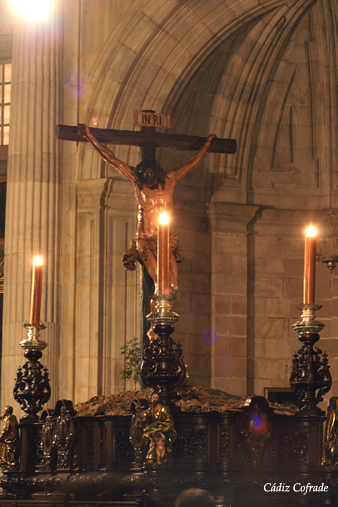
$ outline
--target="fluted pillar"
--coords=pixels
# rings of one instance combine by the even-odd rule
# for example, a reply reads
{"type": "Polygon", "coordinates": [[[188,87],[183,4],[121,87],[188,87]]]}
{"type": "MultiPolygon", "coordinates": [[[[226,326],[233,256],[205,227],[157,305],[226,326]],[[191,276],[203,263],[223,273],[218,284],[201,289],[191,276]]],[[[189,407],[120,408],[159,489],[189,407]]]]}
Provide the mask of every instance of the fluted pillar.
{"type": "Polygon", "coordinates": [[[60,201],[59,146],[56,142],[54,132],[56,123],[60,123],[59,82],[60,78],[59,59],[59,47],[62,35],[58,28],[58,16],[54,11],[48,20],[38,24],[15,20],[13,33],[12,90],[9,154],[8,163],[5,251],[5,273],[1,391],[2,405],[12,404],[18,413],[18,406],[13,399],[12,393],[16,369],[25,361],[19,343],[26,334],[22,323],[29,320],[29,313],[32,267],[32,257],[38,254],[44,258],[44,266],[41,319],[47,326],[41,337],[49,343],[41,361],[48,367],[51,377],[52,397],[50,403],[57,399],[59,331],[58,287],[59,245],[59,205],[60,201]]]}

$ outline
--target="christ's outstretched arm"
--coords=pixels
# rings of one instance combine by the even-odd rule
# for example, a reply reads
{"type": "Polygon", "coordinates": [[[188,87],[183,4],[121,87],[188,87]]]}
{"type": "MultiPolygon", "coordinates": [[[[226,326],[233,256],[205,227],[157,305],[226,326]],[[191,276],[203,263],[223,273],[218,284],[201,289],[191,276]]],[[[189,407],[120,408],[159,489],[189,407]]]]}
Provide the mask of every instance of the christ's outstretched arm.
{"type": "Polygon", "coordinates": [[[203,147],[188,160],[183,166],[170,172],[166,174],[169,178],[174,172],[176,175],[176,180],[180,180],[190,171],[197,167],[201,161],[211,145],[213,141],[217,138],[215,134],[208,135],[208,137],[206,142],[203,147]]]}
{"type": "Polygon", "coordinates": [[[117,159],[112,151],[97,140],[91,133],[89,127],[85,124],[80,124],[78,128],[78,134],[87,139],[89,143],[91,143],[94,148],[99,154],[102,159],[107,163],[113,167],[123,175],[129,179],[134,183],[134,177],[131,169],[129,165],[118,159],[117,159]]]}

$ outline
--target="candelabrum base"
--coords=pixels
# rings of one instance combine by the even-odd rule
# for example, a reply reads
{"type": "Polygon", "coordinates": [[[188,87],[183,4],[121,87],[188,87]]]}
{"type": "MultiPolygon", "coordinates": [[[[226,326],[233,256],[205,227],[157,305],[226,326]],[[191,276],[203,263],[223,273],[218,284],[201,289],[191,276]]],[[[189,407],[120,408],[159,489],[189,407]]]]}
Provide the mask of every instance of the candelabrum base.
{"type": "Polygon", "coordinates": [[[294,354],[292,371],[290,377],[290,384],[301,404],[300,412],[305,415],[312,414],[321,414],[321,411],[317,408],[317,404],[323,400],[323,395],[329,391],[332,385],[332,381],[328,363],[327,354],[314,345],[320,338],[319,333],[325,326],[320,322],[316,321],[315,311],[320,309],[321,305],[309,304],[304,304],[297,307],[302,311],[301,320],[295,323],[293,327],[299,334],[299,341],[304,345],[294,354]]]}
{"type": "Polygon", "coordinates": [[[27,339],[23,340],[20,345],[25,351],[24,356],[28,361],[18,369],[17,375],[13,392],[14,399],[20,404],[22,409],[25,413],[24,419],[37,420],[37,413],[41,410],[43,405],[50,399],[51,392],[50,388],[48,370],[38,361],[42,356],[42,351],[46,348],[48,344],[40,339],[40,330],[45,329],[45,325],[27,324],[23,325],[27,330],[27,339]]]}
{"type": "Polygon", "coordinates": [[[154,298],[157,302],[155,311],[147,316],[147,320],[154,324],[154,331],[158,337],[146,346],[144,349],[141,367],[141,377],[143,382],[157,391],[161,398],[162,402],[169,406],[173,406],[173,400],[176,396],[175,392],[177,387],[182,384],[186,376],[186,370],[183,358],[182,350],[180,344],[175,342],[170,336],[174,330],[173,325],[179,318],[178,314],[171,311],[170,301],[174,298],[171,296],[157,296],[154,298]]]}

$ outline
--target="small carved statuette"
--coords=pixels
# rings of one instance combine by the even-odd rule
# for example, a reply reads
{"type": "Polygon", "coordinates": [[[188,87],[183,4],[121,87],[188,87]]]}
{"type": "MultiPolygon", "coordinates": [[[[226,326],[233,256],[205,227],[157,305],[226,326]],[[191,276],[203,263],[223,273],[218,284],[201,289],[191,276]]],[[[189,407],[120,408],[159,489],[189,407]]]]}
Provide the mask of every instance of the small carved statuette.
{"type": "Polygon", "coordinates": [[[334,467],[338,466],[338,397],[331,397],[330,402],[328,409],[325,429],[323,450],[322,461],[322,465],[326,465],[330,467],[334,467]]]}
{"type": "Polygon", "coordinates": [[[18,422],[16,417],[13,413],[13,408],[10,406],[6,406],[4,410],[2,419],[5,423],[4,427],[0,436],[0,468],[5,469],[12,470],[18,468],[19,454],[19,439],[18,422]]]}
{"type": "Polygon", "coordinates": [[[143,434],[142,438],[145,444],[149,446],[145,460],[150,464],[156,463],[159,465],[167,461],[167,456],[172,450],[172,446],[177,434],[176,430],[174,426],[173,418],[168,407],[161,402],[160,397],[157,393],[154,393],[152,397],[152,405],[146,410],[137,410],[137,415],[143,422],[143,434]]]}
{"type": "Polygon", "coordinates": [[[71,417],[64,406],[61,408],[59,417],[56,420],[54,428],[52,445],[56,447],[57,453],[57,466],[60,467],[65,468],[69,465],[69,461],[71,456],[71,452],[72,446],[74,439],[74,425],[71,417]]]}
{"type": "Polygon", "coordinates": [[[134,462],[137,467],[141,466],[143,462],[145,443],[143,439],[143,429],[144,425],[141,416],[144,412],[149,406],[147,400],[140,400],[136,398],[133,402],[131,406],[130,410],[132,414],[132,419],[130,428],[129,439],[134,451],[134,455],[135,459],[134,462]]]}
{"type": "Polygon", "coordinates": [[[47,413],[41,432],[41,442],[40,446],[43,454],[43,460],[50,470],[51,469],[55,461],[56,454],[56,450],[55,445],[53,447],[53,433],[55,420],[54,422],[52,418],[52,414],[46,411],[47,413]]]}

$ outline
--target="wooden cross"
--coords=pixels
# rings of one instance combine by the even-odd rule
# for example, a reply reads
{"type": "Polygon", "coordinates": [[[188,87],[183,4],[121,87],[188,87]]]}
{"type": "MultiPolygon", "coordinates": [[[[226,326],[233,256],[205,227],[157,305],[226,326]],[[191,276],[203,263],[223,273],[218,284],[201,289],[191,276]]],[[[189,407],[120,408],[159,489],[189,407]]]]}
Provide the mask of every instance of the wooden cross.
{"type": "MultiPolygon", "coordinates": [[[[103,143],[117,145],[124,145],[139,146],[141,150],[141,156],[142,160],[154,160],[156,155],[156,148],[161,148],[173,150],[198,151],[205,143],[207,139],[202,137],[182,135],[165,134],[156,132],[155,126],[170,126],[170,117],[156,114],[153,110],[144,110],[139,113],[134,110],[134,124],[142,127],[139,132],[124,130],[90,128],[91,132],[97,140],[103,143]]],[[[153,293],[154,287],[153,281],[142,265],[143,276],[142,282],[141,309],[142,307],[141,324],[141,350],[146,342],[149,324],[145,317],[150,311],[150,300],[153,293]]],[[[56,137],[61,140],[66,140],[80,142],[89,142],[77,133],[78,127],[61,125],[57,125],[56,130],[56,137]]],[[[230,139],[221,139],[217,138],[207,151],[213,153],[219,153],[232,154],[236,153],[236,140],[230,139]]]]}
{"type": "MultiPolygon", "coordinates": [[[[146,121],[141,127],[141,131],[137,132],[133,131],[95,128],[90,128],[91,132],[99,142],[109,144],[139,146],[141,149],[142,160],[146,159],[151,160],[155,159],[156,148],[161,148],[173,150],[197,151],[206,143],[206,138],[193,136],[170,134],[165,134],[156,132],[155,126],[147,126],[146,121]]],[[[77,134],[78,127],[61,125],[57,125],[56,130],[56,139],[80,142],[88,142],[85,138],[77,134]]],[[[230,139],[221,139],[217,138],[210,147],[208,152],[215,153],[223,153],[232,154],[236,153],[236,140],[230,139]]],[[[155,114],[154,111],[144,111],[141,113],[146,113],[145,117],[151,119],[155,116],[161,116],[155,114]]],[[[151,121],[150,124],[154,125],[155,121],[151,121]]]]}

